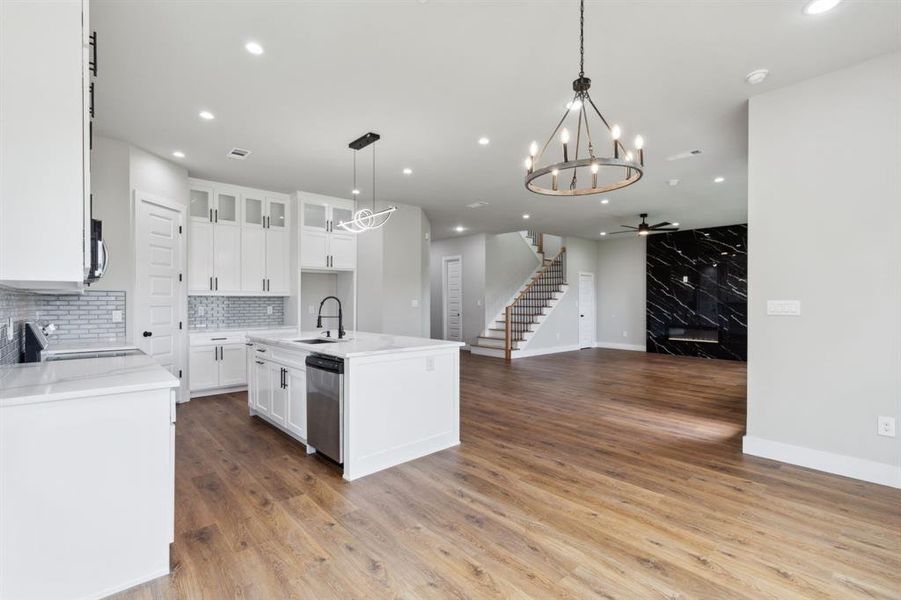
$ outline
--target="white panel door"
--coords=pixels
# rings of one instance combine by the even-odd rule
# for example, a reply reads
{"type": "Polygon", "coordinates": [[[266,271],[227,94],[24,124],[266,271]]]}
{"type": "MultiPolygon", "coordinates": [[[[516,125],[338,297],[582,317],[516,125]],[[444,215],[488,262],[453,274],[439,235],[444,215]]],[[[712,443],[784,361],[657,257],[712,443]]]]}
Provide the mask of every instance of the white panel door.
{"type": "Polygon", "coordinates": [[[595,298],[594,275],[591,273],[580,273],[579,282],[579,331],[580,347],[583,348],[593,347],[596,337],[596,313],[595,298]]]}
{"type": "Polygon", "coordinates": [[[182,367],[180,354],[184,332],[180,327],[183,293],[179,277],[182,248],[182,237],[179,231],[183,220],[183,212],[159,203],[151,197],[136,192],[137,209],[136,226],[136,256],[135,340],[141,349],[177,376],[182,367]]]}
{"type": "Polygon", "coordinates": [[[215,224],[214,243],[214,291],[225,292],[239,292],[241,288],[241,228],[236,225],[220,224],[215,224]]]}
{"type": "Polygon", "coordinates": [[[333,233],[329,242],[329,254],[331,257],[331,267],[336,269],[353,270],[355,267],[356,251],[356,240],[354,234],[345,234],[333,233]]]}
{"type": "Polygon", "coordinates": [[[241,261],[241,287],[244,292],[265,292],[266,264],[266,232],[261,228],[245,227],[243,231],[243,241],[241,261]]]}
{"type": "Polygon", "coordinates": [[[458,257],[444,258],[444,338],[448,340],[463,341],[462,322],[462,259],[458,257]]]}
{"type": "Polygon", "coordinates": [[[287,389],[287,399],[288,403],[287,407],[286,426],[288,430],[301,437],[306,440],[306,374],[305,370],[292,368],[289,369],[286,377],[287,389]]]}
{"type": "Polygon", "coordinates": [[[284,379],[284,368],[277,364],[269,363],[269,383],[271,391],[271,399],[270,418],[274,421],[284,425],[286,421],[287,405],[287,393],[283,385],[284,379]]]}
{"type": "Polygon", "coordinates": [[[192,220],[190,226],[188,281],[190,292],[209,292],[213,290],[213,224],[207,220],[192,220]]]}
{"type": "Polygon", "coordinates": [[[268,286],[267,291],[274,294],[289,294],[290,283],[289,264],[289,250],[288,235],[286,231],[279,229],[271,228],[266,231],[266,258],[268,286]]]}
{"type": "Polygon", "coordinates": [[[253,375],[256,393],[254,394],[253,405],[253,409],[257,412],[268,416],[270,412],[271,400],[271,389],[269,373],[270,367],[268,362],[258,359],[254,359],[253,365],[254,371],[253,375]]]}
{"type": "Polygon", "coordinates": [[[189,385],[190,391],[203,390],[218,387],[219,382],[218,378],[219,368],[218,370],[217,351],[218,346],[199,346],[197,347],[191,347],[189,354],[189,385]]]}
{"type": "Polygon", "coordinates": [[[302,267],[322,269],[327,268],[328,242],[329,234],[313,229],[305,229],[300,233],[301,245],[301,263],[302,267]]]}
{"type": "Polygon", "coordinates": [[[247,381],[246,372],[246,345],[242,343],[219,346],[219,387],[245,385],[247,381]]]}

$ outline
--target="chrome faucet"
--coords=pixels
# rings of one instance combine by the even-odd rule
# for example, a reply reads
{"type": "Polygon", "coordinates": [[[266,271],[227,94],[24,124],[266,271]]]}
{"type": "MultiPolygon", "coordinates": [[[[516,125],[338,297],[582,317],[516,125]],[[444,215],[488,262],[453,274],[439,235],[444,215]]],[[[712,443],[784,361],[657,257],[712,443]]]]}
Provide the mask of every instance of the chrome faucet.
{"type": "Polygon", "coordinates": [[[319,308],[316,327],[318,328],[322,328],[322,319],[327,318],[331,319],[338,318],[338,338],[341,339],[345,337],[346,333],[343,326],[343,313],[340,299],[335,296],[326,296],[321,302],[319,308]],[[324,316],[321,314],[323,306],[328,299],[334,299],[338,305],[338,316],[324,316]]]}

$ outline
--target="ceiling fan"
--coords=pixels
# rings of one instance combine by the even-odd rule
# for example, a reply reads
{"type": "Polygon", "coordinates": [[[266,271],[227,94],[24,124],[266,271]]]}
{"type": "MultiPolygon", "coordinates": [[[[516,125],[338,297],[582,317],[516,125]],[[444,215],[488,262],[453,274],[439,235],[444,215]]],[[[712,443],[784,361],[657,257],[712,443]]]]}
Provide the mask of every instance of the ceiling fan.
{"type": "Polygon", "coordinates": [[[678,231],[679,228],[671,223],[665,221],[652,225],[646,224],[647,213],[643,213],[639,215],[642,221],[637,228],[629,225],[620,225],[628,229],[614,232],[610,234],[633,233],[637,233],[638,235],[645,236],[649,235],[650,233],[678,231]]]}

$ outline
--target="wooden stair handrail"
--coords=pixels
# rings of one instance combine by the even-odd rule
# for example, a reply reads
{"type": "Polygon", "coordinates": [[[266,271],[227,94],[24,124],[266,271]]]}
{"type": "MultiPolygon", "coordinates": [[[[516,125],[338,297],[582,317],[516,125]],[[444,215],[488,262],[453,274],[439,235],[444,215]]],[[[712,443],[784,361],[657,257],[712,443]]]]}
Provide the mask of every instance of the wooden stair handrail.
{"type": "MultiPolygon", "coordinates": [[[[541,279],[544,274],[559,261],[561,260],[566,251],[566,247],[562,246],[558,254],[548,262],[543,262],[542,267],[532,278],[524,288],[510,304],[505,309],[505,359],[509,361],[512,357],[512,321],[513,309],[541,279]]],[[[564,274],[564,283],[565,281],[565,272],[564,274]]]]}

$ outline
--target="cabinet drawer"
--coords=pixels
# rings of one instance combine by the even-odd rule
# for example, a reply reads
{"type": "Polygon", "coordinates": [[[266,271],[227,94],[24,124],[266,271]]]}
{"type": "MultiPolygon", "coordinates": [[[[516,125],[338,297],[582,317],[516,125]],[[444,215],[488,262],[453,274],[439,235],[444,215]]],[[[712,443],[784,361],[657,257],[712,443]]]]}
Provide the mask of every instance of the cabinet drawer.
{"type": "Polygon", "coordinates": [[[245,343],[247,335],[243,332],[235,332],[231,331],[227,333],[192,333],[190,336],[190,346],[226,345],[231,344],[245,343]]]}

